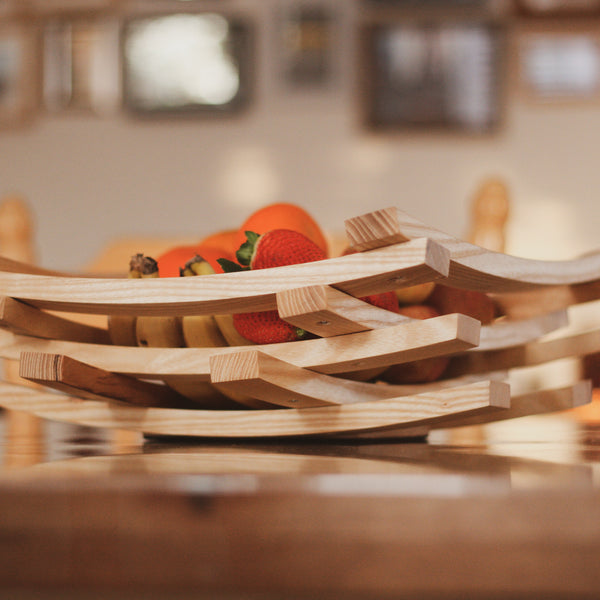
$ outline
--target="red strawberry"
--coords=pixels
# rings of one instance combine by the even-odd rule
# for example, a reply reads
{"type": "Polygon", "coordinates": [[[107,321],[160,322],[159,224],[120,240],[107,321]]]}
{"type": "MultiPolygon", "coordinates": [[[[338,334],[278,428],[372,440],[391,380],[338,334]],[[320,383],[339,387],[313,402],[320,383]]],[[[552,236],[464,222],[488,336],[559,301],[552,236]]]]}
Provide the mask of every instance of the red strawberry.
{"type": "Polygon", "coordinates": [[[381,308],[397,313],[399,312],[399,305],[397,296],[394,291],[389,292],[371,295],[363,297],[360,299],[366,302],[377,307],[381,308]]]}
{"type": "MultiPolygon", "coordinates": [[[[221,263],[225,270],[237,270],[245,268],[249,268],[253,270],[304,263],[325,259],[326,255],[322,249],[301,233],[286,229],[275,229],[261,235],[251,232],[246,232],[247,242],[242,245],[236,254],[240,265],[221,263]]],[[[233,318],[235,328],[241,335],[250,341],[260,344],[293,341],[307,337],[309,333],[282,320],[276,310],[250,313],[235,314],[233,318]]]]}
{"type": "Polygon", "coordinates": [[[234,326],[240,335],[252,342],[258,344],[265,344],[298,340],[308,337],[308,332],[288,323],[280,318],[276,310],[238,314],[233,314],[233,320],[234,326]]]}
{"type": "Polygon", "coordinates": [[[326,254],[322,249],[301,233],[287,229],[275,229],[261,235],[251,232],[246,232],[247,242],[241,245],[236,255],[240,264],[249,266],[251,270],[304,263],[326,259],[326,254]]]}

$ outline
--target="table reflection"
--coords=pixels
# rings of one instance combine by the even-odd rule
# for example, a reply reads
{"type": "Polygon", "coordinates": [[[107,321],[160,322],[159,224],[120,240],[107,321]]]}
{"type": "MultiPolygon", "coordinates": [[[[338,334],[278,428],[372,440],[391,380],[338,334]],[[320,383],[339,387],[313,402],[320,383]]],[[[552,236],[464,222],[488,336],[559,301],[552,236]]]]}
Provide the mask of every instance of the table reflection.
{"type": "Polygon", "coordinates": [[[480,428],[477,437],[469,428],[431,432],[428,441],[395,439],[377,440],[312,440],[226,441],[144,437],[136,433],[111,431],[76,425],[45,421],[43,437],[28,435],[25,430],[20,436],[7,436],[7,420],[15,417],[6,411],[0,417],[2,461],[1,477],[50,478],[120,478],[170,478],[205,475],[279,477],[294,475],[294,485],[329,486],[334,481],[337,492],[394,494],[433,495],[499,494],[532,489],[592,489],[600,486],[600,424],[582,422],[567,415],[518,419],[508,423],[480,428]]]}

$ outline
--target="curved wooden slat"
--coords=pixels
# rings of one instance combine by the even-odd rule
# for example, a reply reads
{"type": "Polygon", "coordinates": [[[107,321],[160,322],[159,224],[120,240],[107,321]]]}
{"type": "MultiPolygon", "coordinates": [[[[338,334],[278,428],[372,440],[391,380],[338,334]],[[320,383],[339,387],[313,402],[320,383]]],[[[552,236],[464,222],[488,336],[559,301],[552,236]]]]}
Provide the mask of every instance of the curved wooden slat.
{"type": "MultiPolygon", "coordinates": [[[[455,314],[433,318],[425,321],[409,322],[390,327],[344,336],[262,345],[261,351],[296,365],[325,373],[341,373],[367,369],[449,353],[455,353],[477,345],[479,340],[480,322],[469,317],[455,314]]],[[[101,345],[38,339],[0,331],[0,357],[18,359],[22,351],[33,351],[67,355],[86,363],[115,373],[156,378],[180,376],[184,379],[209,380],[209,357],[215,354],[240,351],[249,347],[197,348],[150,348],[101,345]]]]}
{"type": "Polygon", "coordinates": [[[383,428],[440,424],[453,415],[473,415],[482,412],[507,409],[510,402],[510,390],[506,383],[484,381],[460,388],[454,388],[433,394],[424,394],[349,405],[301,409],[234,411],[172,409],[117,406],[108,402],[80,399],[53,393],[46,393],[11,384],[0,383],[0,405],[6,408],[28,412],[44,418],[96,427],[134,430],[149,434],[199,437],[242,438],[319,435],[333,433],[371,431],[383,428]]]}
{"type": "Polygon", "coordinates": [[[194,403],[167,386],[157,383],[140,380],[134,377],[108,372],[64,355],[35,352],[22,352],[19,361],[19,375],[24,379],[67,393],[91,399],[110,399],[143,407],[195,408],[194,403]]]}
{"type": "MultiPolygon", "coordinates": [[[[363,382],[330,376],[299,367],[266,354],[255,348],[244,351],[213,356],[210,361],[211,373],[211,382],[217,387],[236,393],[244,393],[268,403],[289,408],[303,408],[332,405],[341,405],[386,399],[417,394],[426,392],[433,393],[452,387],[460,387],[474,383],[478,380],[466,378],[411,385],[399,385],[363,382]]],[[[494,373],[486,378],[498,381],[506,380],[506,374],[494,373]]]]}
{"type": "Polygon", "coordinates": [[[581,357],[600,352],[600,329],[596,329],[587,332],[564,336],[553,339],[537,341],[505,349],[476,352],[467,352],[453,358],[446,372],[449,377],[456,377],[468,374],[484,373],[493,370],[507,370],[515,368],[540,365],[552,361],[570,357],[581,357]]]}
{"type": "Polygon", "coordinates": [[[111,340],[107,330],[97,326],[76,322],[66,318],[46,312],[9,297],[0,297],[0,327],[6,328],[15,333],[50,339],[58,339],[85,343],[110,344],[111,340]]]}
{"type": "MultiPolygon", "coordinates": [[[[328,337],[370,330],[411,321],[410,317],[380,308],[328,286],[309,286],[284,291],[277,294],[277,304],[280,317],[296,326],[323,337],[328,337]]],[[[499,319],[490,324],[481,326],[479,345],[470,351],[497,349],[514,346],[532,341],[544,335],[567,325],[568,321],[566,309],[523,319],[499,319]]]]}
{"type": "Polygon", "coordinates": [[[577,259],[560,261],[549,261],[526,259],[487,250],[428,226],[395,207],[390,207],[346,220],[346,232],[351,246],[362,252],[423,237],[433,239],[449,250],[451,256],[449,276],[444,283],[456,287],[494,293],[521,291],[546,286],[582,284],[600,279],[600,252],[591,253],[577,259]]]}
{"type": "Polygon", "coordinates": [[[447,250],[434,242],[422,238],[409,243],[381,249],[369,256],[357,254],[308,263],[268,269],[210,275],[200,277],[125,279],[71,277],[57,277],[16,273],[0,272],[0,289],[3,295],[22,300],[37,307],[61,311],[105,314],[162,315],[220,314],[269,310],[276,309],[276,293],[286,289],[308,285],[331,285],[352,295],[361,296],[438,279],[448,274],[449,256],[447,250]]]}

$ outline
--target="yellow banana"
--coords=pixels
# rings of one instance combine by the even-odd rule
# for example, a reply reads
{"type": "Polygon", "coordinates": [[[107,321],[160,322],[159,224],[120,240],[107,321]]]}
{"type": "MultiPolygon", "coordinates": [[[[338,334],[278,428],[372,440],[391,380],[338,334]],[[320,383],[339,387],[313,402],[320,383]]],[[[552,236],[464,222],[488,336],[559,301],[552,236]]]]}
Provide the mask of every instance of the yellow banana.
{"type": "MultiPolygon", "coordinates": [[[[188,347],[222,347],[230,345],[246,345],[250,343],[239,335],[233,326],[233,319],[231,315],[186,316],[181,320],[185,339],[188,347]]],[[[181,271],[181,276],[194,276],[212,274],[216,273],[211,265],[199,255],[188,261],[181,271]]],[[[214,394],[218,393],[236,402],[251,406],[256,406],[256,401],[248,397],[227,391],[222,391],[208,383],[214,394]]],[[[190,391],[196,391],[187,389],[179,381],[173,388],[190,398],[190,391]]]]}
{"type": "Polygon", "coordinates": [[[236,329],[233,322],[233,316],[230,314],[222,314],[220,315],[214,315],[213,318],[217,325],[223,337],[226,341],[227,345],[234,346],[254,345],[254,343],[241,336],[236,329]]]}

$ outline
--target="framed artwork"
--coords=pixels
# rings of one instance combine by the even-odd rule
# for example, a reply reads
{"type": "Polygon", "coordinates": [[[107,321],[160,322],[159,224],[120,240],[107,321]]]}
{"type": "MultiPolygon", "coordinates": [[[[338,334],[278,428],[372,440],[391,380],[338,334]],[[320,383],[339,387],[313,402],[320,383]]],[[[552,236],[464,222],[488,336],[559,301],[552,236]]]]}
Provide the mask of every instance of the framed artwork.
{"type": "Polygon", "coordinates": [[[178,13],[174,14],[136,17],[125,22],[122,34],[123,95],[125,107],[136,115],[215,114],[233,113],[244,107],[250,99],[253,65],[253,49],[251,28],[245,21],[215,13],[178,13]]]}
{"type": "Polygon", "coordinates": [[[0,22],[0,126],[6,128],[22,125],[32,119],[38,106],[39,94],[39,77],[40,73],[38,57],[38,40],[37,29],[34,23],[25,20],[13,21],[0,22]]]}
{"type": "Polygon", "coordinates": [[[600,0],[516,0],[517,7],[521,13],[532,16],[539,17],[574,16],[587,16],[600,15],[600,0]]]}
{"type": "Polygon", "coordinates": [[[280,36],[281,59],[284,81],[294,87],[319,87],[328,83],[332,78],[333,48],[332,34],[334,21],[333,9],[324,5],[301,3],[292,5],[283,15],[280,30],[280,36]]]}
{"type": "Polygon", "coordinates": [[[520,30],[518,36],[517,68],[518,86],[529,100],[548,103],[557,102],[573,102],[600,101],[600,26],[579,22],[570,27],[563,22],[526,27],[520,30]]]}
{"type": "Polygon", "coordinates": [[[482,22],[441,21],[425,23],[404,21],[395,23],[378,23],[365,25],[363,30],[361,91],[363,98],[364,119],[368,127],[375,130],[395,130],[414,131],[439,130],[472,133],[486,133],[494,130],[501,122],[502,108],[504,32],[501,26],[482,22]]]}

